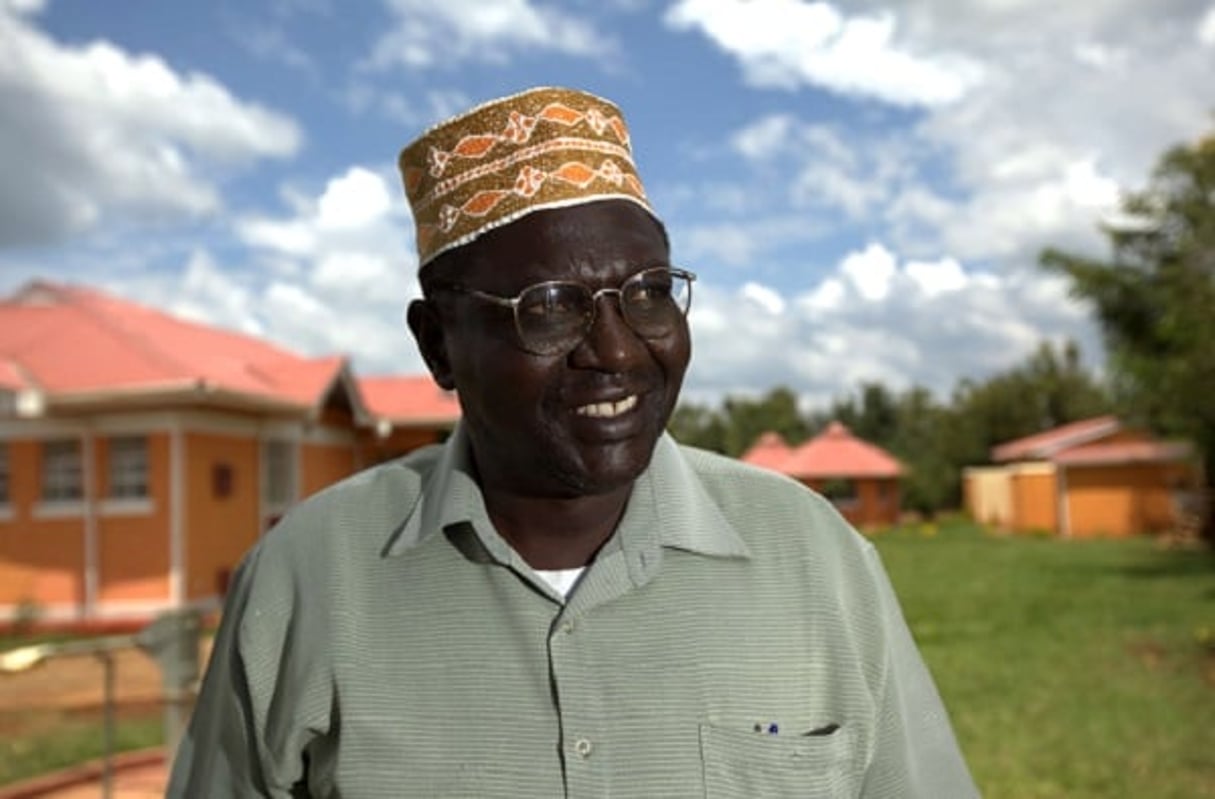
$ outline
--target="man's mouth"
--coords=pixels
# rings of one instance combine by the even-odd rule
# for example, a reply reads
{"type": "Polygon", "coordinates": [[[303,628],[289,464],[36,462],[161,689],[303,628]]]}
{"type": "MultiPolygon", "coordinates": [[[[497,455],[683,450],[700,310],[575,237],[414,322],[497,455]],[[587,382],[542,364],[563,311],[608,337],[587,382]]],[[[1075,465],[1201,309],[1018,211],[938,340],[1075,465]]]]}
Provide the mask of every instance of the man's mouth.
{"type": "Polygon", "coordinates": [[[600,402],[580,406],[575,409],[576,415],[594,418],[613,418],[621,415],[631,410],[637,405],[638,399],[637,395],[631,395],[614,402],[600,402]]]}

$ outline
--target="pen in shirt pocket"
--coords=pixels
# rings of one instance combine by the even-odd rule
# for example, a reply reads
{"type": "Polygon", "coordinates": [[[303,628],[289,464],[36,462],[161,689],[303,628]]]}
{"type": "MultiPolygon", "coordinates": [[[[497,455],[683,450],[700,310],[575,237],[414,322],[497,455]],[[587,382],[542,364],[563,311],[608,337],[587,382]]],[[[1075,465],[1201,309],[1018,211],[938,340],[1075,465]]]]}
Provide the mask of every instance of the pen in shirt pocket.
{"type": "MultiPolygon", "coordinates": [[[[802,733],[802,736],[828,736],[833,734],[840,729],[840,724],[832,722],[825,725],[814,728],[806,732],[802,733]]],[[[772,735],[776,735],[780,733],[780,725],[776,722],[758,722],[753,726],[753,730],[757,733],[762,733],[772,735]]]]}

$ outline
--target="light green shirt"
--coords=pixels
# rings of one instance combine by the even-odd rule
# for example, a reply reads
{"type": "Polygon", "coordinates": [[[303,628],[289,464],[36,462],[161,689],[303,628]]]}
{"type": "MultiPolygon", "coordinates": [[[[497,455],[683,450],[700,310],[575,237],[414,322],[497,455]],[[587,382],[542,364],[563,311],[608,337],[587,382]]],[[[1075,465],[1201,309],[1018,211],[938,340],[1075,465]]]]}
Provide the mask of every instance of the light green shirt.
{"type": "Polygon", "coordinates": [[[234,582],[192,722],[179,751],[169,797],[542,797],[919,797],[943,799],[977,796],[935,688],[915,648],[877,554],[822,498],[781,476],[663,439],[634,489],[619,527],[565,602],[496,534],[468,468],[467,439],[459,429],[447,443],[356,475],[301,504],[247,556],[234,582]]]}

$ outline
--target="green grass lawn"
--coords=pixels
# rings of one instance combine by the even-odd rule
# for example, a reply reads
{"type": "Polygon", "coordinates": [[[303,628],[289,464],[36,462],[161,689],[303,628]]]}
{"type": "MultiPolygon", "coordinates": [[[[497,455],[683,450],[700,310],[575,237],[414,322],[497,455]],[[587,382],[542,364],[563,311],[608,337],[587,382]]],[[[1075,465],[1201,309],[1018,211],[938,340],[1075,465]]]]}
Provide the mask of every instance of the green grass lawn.
{"type": "MultiPolygon", "coordinates": [[[[103,727],[99,712],[77,713],[48,710],[18,714],[0,715],[0,786],[57,770],[101,757],[103,753],[103,727]]],[[[141,708],[123,711],[115,726],[115,752],[143,749],[159,745],[163,742],[162,710],[155,708],[141,708]]]]}
{"type": "Polygon", "coordinates": [[[1165,551],[1150,540],[1074,541],[988,535],[971,524],[948,524],[891,531],[874,536],[903,605],[905,614],[944,697],[976,781],[987,799],[1071,799],[1150,796],[1155,799],[1215,797],[1215,555],[1206,551],[1165,551]]]}

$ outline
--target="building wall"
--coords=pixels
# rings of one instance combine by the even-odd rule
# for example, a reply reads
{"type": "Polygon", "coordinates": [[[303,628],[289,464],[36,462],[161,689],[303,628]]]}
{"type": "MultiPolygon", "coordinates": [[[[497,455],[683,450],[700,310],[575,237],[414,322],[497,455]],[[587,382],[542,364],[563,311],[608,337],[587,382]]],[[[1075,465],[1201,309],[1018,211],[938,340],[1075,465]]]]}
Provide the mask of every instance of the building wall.
{"type": "MultiPolygon", "coordinates": [[[[832,500],[835,507],[845,519],[858,528],[866,528],[892,525],[898,522],[901,508],[900,491],[897,478],[859,478],[851,481],[855,488],[855,500],[832,500]]],[[[816,492],[822,493],[828,481],[821,479],[808,479],[801,481],[816,492]]]]}
{"type": "Polygon", "coordinates": [[[171,498],[170,493],[169,434],[159,433],[146,436],[148,460],[148,500],[109,500],[108,436],[97,436],[94,446],[94,472],[97,477],[98,598],[102,602],[153,600],[169,601],[170,535],[171,498]]]}
{"type": "Polygon", "coordinates": [[[252,435],[189,432],[185,434],[185,493],[184,526],[186,573],[184,591],[187,600],[209,598],[222,592],[240,558],[257,539],[260,533],[260,496],[259,441],[252,435]]]}
{"type": "Polygon", "coordinates": [[[305,443],[299,447],[300,465],[300,499],[306,497],[354,473],[356,469],[356,451],[353,440],[346,443],[305,443]]]}
{"type": "Polygon", "coordinates": [[[1011,527],[1013,520],[1012,484],[1010,472],[1006,467],[971,467],[964,470],[963,481],[964,506],[969,516],[978,523],[998,527],[1011,527]]]}
{"type": "Polygon", "coordinates": [[[84,513],[80,512],[48,516],[40,498],[41,441],[27,438],[12,438],[5,443],[9,449],[10,502],[0,520],[0,605],[66,605],[78,606],[84,603],[84,513]]]}
{"type": "Polygon", "coordinates": [[[1126,536],[1140,533],[1159,532],[1170,529],[1175,520],[1173,487],[1187,479],[1188,471],[1184,464],[1128,464],[1122,465],[1084,467],[1074,466],[1066,469],[1066,480],[1070,534],[1077,537],[1126,536]]]}
{"type": "Polygon", "coordinates": [[[398,428],[393,429],[389,436],[382,438],[369,436],[360,444],[358,456],[358,468],[363,468],[402,456],[414,450],[427,445],[444,441],[450,432],[449,430],[437,430],[433,428],[398,428]]]}
{"type": "Polygon", "coordinates": [[[1012,511],[1011,528],[1019,532],[1055,532],[1059,529],[1058,520],[1058,491],[1054,464],[1027,463],[1009,466],[1009,474],[1012,511]]]}
{"type": "Polygon", "coordinates": [[[10,502],[0,522],[0,605],[14,606],[32,602],[40,606],[65,604],[79,606],[84,603],[84,515],[79,513],[55,517],[45,517],[40,508],[41,440],[15,438],[7,440],[10,474],[10,502]]]}

